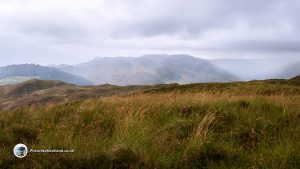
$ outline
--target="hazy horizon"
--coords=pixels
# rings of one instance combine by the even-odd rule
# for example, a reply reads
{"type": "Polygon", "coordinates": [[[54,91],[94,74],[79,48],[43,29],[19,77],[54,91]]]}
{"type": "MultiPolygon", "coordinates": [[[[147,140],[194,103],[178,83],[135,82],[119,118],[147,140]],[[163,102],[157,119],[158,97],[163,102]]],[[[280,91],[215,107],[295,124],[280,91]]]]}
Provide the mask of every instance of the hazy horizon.
{"type": "MultiPolygon", "coordinates": [[[[230,58],[212,59],[205,59],[196,57],[191,55],[183,54],[178,54],[174,55],[168,54],[148,54],[137,57],[126,56],[106,57],[101,57],[97,56],[90,60],[85,61],[78,64],[63,63],[61,64],[48,64],[44,65],[39,63],[30,63],[30,62],[18,64],[11,64],[13,65],[34,64],[28,69],[34,68],[34,65],[38,65],[50,67],[58,69],[76,76],[78,75],[81,77],[86,78],[87,76],[95,81],[98,79],[108,78],[105,80],[100,81],[106,83],[113,79],[119,77],[122,73],[120,72],[128,72],[122,75],[123,79],[129,78],[138,78],[147,77],[149,78],[155,74],[159,76],[164,73],[152,72],[153,75],[147,74],[153,67],[155,71],[159,69],[164,70],[171,74],[177,71],[178,74],[173,76],[177,76],[181,71],[183,72],[188,71],[189,73],[181,77],[186,78],[192,74],[192,72],[197,73],[192,76],[196,76],[200,72],[206,69],[205,67],[210,65],[205,61],[210,61],[215,68],[229,76],[235,76],[237,80],[247,81],[256,79],[259,80],[277,78],[289,78],[300,74],[296,64],[300,62],[298,58],[289,59],[281,58],[276,59],[268,58],[248,58],[234,59],[230,58]],[[191,66],[199,62],[204,63],[197,66],[198,70],[184,70],[184,68],[176,66],[172,67],[179,59],[182,66],[191,66]],[[150,69],[143,73],[134,75],[136,73],[141,72],[146,69],[150,69]],[[147,63],[148,66],[144,67],[145,65],[139,63],[147,63]],[[144,59],[133,59],[136,58],[142,58],[144,59]],[[100,68],[104,66],[104,70],[100,68]],[[109,70],[113,70],[108,74],[109,70]],[[192,56],[194,59],[188,56],[192,56]],[[157,59],[153,58],[157,57],[157,59]]],[[[215,74],[213,71],[211,72],[206,72],[207,76],[215,74]]],[[[5,66],[2,66],[4,71],[5,73],[5,66]]],[[[118,83],[114,81],[109,83],[118,83]]],[[[39,72],[31,72],[35,74],[39,72]]],[[[14,70],[18,70],[20,67],[14,70]]]]}
{"type": "Polygon", "coordinates": [[[269,61],[276,64],[283,65],[284,65],[295,62],[300,62],[300,57],[291,57],[287,59],[287,58],[274,58],[266,57],[268,58],[261,57],[263,58],[258,57],[248,58],[237,58],[233,57],[233,58],[228,57],[210,58],[195,56],[190,54],[184,53],[176,53],[172,54],[166,53],[150,53],[146,54],[147,53],[137,56],[132,56],[134,55],[128,56],[123,56],[119,55],[115,56],[98,56],[86,57],[85,60],[81,60],[76,62],[73,62],[69,60],[59,60],[62,62],[54,62],[56,61],[50,62],[45,62],[47,63],[36,61],[17,61],[10,63],[0,62],[0,67],[9,66],[9,65],[28,64],[35,64],[43,66],[49,66],[70,65],[76,65],[92,61],[97,58],[116,58],[120,57],[129,58],[136,58],[145,56],[150,55],[168,55],[176,57],[176,55],[186,55],[201,59],[207,60],[212,62],[217,61],[243,61],[247,62],[260,61],[269,61]]]}

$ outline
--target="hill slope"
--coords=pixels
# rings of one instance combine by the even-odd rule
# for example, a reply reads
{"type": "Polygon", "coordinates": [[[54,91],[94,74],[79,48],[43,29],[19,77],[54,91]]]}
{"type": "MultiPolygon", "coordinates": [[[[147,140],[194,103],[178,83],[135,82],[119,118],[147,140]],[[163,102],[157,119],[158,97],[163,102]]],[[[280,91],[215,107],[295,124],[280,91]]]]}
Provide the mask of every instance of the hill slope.
{"type": "Polygon", "coordinates": [[[297,76],[289,80],[291,82],[296,84],[300,84],[300,75],[298,76],[297,76]]]}
{"type": "MultiPolygon", "coordinates": [[[[300,86],[285,80],[274,80],[227,83],[208,83],[181,85],[129,86],[122,87],[109,85],[84,87],[64,84],[35,91],[29,94],[2,101],[0,96],[0,168],[143,168],[165,168],[169,169],[212,168],[292,168],[299,169],[300,163],[300,144],[299,140],[300,126],[300,86]],[[18,159],[13,155],[12,150],[16,143],[23,143],[32,149],[42,149],[71,150],[73,153],[28,153],[24,159],[18,159]],[[129,93],[125,91],[137,91],[134,93],[129,93]]],[[[42,82],[33,80],[27,87],[34,86],[42,82]]],[[[42,83],[51,84],[50,80],[42,83]]]]}
{"type": "Polygon", "coordinates": [[[98,86],[78,86],[65,83],[58,81],[33,80],[29,80],[18,84],[12,85],[0,86],[0,109],[14,109],[26,106],[36,105],[40,105],[53,103],[57,104],[62,103],[73,101],[81,100],[114,95],[118,95],[127,94],[147,89],[152,89],[164,86],[176,86],[177,84],[160,85],[152,86],[127,86],[121,87],[107,84],[98,86]]]}
{"type": "Polygon", "coordinates": [[[280,79],[258,80],[246,82],[218,83],[200,83],[180,85],[175,83],[171,84],[153,85],[140,85],[118,86],[106,84],[98,86],[79,86],[67,84],[59,81],[30,80],[19,84],[12,85],[0,86],[0,109],[16,109],[24,106],[48,104],[49,103],[62,103],[87,99],[111,96],[114,95],[142,94],[152,94],[174,92],[187,93],[195,93],[208,91],[212,93],[230,93],[233,95],[240,95],[238,94],[246,95],[254,92],[258,95],[270,95],[275,94],[277,95],[282,94],[287,95],[296,94],[300,94],[300,87],[297,85],[300,84],[299,77],[296,77],[289,80],[280,79]]]}
{"type": "Polygon", "coordinates": [[[6,79],[14,79],[9,82],[5,82],[8,83],[17,83],[13,80],[17,79],[13,77],[18,77],[18,78],[22,77],[20,81],[18,82],[22,82],[22,79],[31,79],[31,77],[35,77],[42,80],[57,80],[69,83],[80,85],[91,85],[92,83],[85,79],[59,70],[55,68],[53,68],[42,66],[31,64],[22,64],[20,65],[10,65],[5,67],[1,67],[0,70],[0,80],[6,79]]]}
{"type": "Polygon", "coordinates": [[[57,68],[66,72],[86,78],[96,84],[102,84],[107,83],[117,85],[128,85],[135,84],[139,85],[148,84],[175,83],[186,84],[186,83],[209,82],[226,82],[239,80],[236,77],[218,68],[208,61],[187,55],[146,55],[144,56],[135,58],[133,57],[117,57],[113,58],[109,57],[98,57],[89,62],[73,66],[63,65],[65,66],[58,66],[57,68]]]}
{"type": "Polygon", "coordinates": [[[20,97],[26,95],[28,95],[36,91],[42,90],[54,87],[65,85],[68,85],[64,83],[59,81],[47,81],[35,79],[31,80],[29,80],[18,84],[12,85],[8,85],[1,87],[0,88],[0,96],[11,96],[20,97]]]}

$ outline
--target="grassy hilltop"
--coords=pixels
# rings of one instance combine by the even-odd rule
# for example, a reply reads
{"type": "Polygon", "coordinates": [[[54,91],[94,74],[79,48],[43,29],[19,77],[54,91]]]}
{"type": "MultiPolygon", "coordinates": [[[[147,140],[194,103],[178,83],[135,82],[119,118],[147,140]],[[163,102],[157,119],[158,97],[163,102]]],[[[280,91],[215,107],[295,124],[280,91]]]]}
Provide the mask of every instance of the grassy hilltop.
{"type": "Polygon", "coordinates": [[[2,109],[0,113],[0,168],[300,168],[300,88],[299,77],[289,80],[274,80],[228,83],[216,83],[181,85],[132,86],[122,87],[107,85],[92,87],[81,87],[55,82],[31,81],[30,90],[23,84],[0,88],[0,105],[2,109]],[[13,155],[12,150],[16,143],[25,143],[29,149],[74,149],[75,153],[29,153],[24,159],[18,159],[13,155]]]}

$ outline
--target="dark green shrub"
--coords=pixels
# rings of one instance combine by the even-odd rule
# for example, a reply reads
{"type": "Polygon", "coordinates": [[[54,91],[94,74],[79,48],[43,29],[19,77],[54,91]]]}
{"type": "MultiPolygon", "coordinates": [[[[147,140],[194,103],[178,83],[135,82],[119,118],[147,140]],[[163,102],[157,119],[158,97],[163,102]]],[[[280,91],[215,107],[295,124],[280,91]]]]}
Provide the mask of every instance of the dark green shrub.
{"type": "Polygon", "coordinates": [[[238,101],[237,104],[239,107],[244,108],[248,108],[250,106],[250,102],[242,100],[240,101],[238,101]]]}
{"type": "Polygon", "coordinates": [[[37,129],[33,129],[28,127],[13,127],[11,131],[12,132],[13,140],[16,142],[28,143],[30,144],[36,142],[38,138],[38,131],[37,129]]]}
{"type": "Polygon", "coordinates": [[[126,146],[120,145],[115,147],[108,152],[108,156],[113,163],[116,168],[129,168],[133,165],[138,161],[138,155],[130,148],[126,146]]]}
{"type": "Polygon", "coordinates": [[[210,143],[206,143],[198,147],[194,147],[189,149],[186,153],[181,163],[181,167],[184,168],[200,168],[198,169],[205,168],[211,168],[212,166],[225,165],[233,165],[233,162],[236,161],[238,156],[234,153],[230,153],[220,146],[210,143]]]}

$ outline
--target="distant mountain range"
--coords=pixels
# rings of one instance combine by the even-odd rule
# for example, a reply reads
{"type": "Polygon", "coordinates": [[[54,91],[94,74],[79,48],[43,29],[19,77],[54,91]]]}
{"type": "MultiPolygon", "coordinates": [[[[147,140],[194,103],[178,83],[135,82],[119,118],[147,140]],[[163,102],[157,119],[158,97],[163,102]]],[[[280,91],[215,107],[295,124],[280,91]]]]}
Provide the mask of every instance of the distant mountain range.
{"type": "Polygon", "coordinates": [[[88,62],[76,65],[43,66],[31,64],[12,65],[0,68],[0,85],[15,84],[32,79],[51,80],[55,80],[78,85],[95,85],[108,84],[124,86],[127,85],[144,85],[161,84],[176,83],[183,84],[209,82],[221,82],[244,81],[256,79],[288,79],[300,75],[300,62],[282,62],[282,60],[260,59],[228,59],[206,60],[183,54],[179,55],[155,54],[151,55],[146,55],[139,57],[98,57],[88,62]]]}
{"type": "Polygon", "coordinates": [[[91,81],[95,84],[104,84],[106,83],[116,85],[136,85],[153,84],[176,83],[184,84],[188,83],[207,82],[227,82],[240,80],[238,78],[214,65],[209,61],[187,55],[168,55],[165,54],[161,55],[146,55],[139,57],[98,57],[89,62],[73,66],[69,65],[64,65],[55,67],[65,72],[83,77],[91,81]]]}
{"type": "Polygon", "coordinates": [[[57,80],[78,85],[92,85],[92,82],[89,81],[81,77],[64,72],[55,68],[42,66],[33,64],[22,64],[20,65],[11,65],[3,67],[0,68],[0,82],[2,82],[2,85],[9,84],[13,84],[32,79],[51,80],[57,80]]]}

